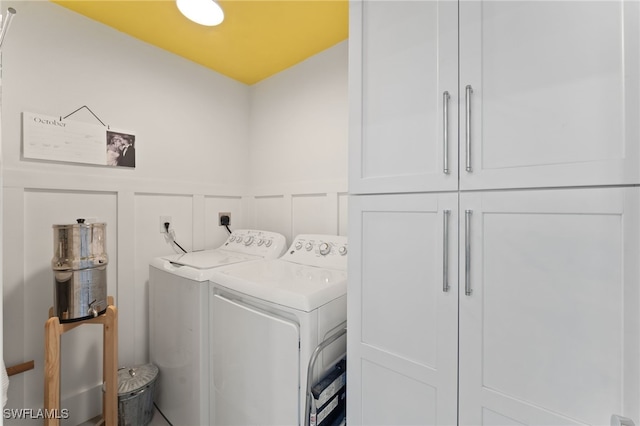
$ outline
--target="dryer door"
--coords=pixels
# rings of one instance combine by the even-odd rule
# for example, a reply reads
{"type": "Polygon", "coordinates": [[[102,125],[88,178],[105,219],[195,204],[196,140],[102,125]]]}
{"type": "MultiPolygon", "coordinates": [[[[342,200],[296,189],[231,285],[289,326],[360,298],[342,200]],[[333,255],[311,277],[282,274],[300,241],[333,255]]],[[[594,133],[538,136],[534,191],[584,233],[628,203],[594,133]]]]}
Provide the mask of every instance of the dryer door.
{"type": "Polygon", "coordinates": [[[213,384],[212,395],[213,425],[297,425],[299,416],[299,328],[297,324],[228,299],[220,295],[213,295],[211,332],[213,384]]]}

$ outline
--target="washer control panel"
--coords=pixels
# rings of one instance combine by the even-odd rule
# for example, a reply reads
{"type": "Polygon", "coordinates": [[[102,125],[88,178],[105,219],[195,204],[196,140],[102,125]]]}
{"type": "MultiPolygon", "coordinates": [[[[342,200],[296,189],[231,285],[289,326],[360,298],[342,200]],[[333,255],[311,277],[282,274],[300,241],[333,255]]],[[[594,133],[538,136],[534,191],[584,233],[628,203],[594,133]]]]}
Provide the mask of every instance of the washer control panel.
{"type": "Polygon", "coordinates": [[[346,270],[348,249],[347,238],[343,236],[314,234],[299,234],[294,240],[287,251],[282,257],[282,260],[313,266],[334,269],[346,270]]]}
{"type": "Polygon", "coordinates": [[[234,230],[225,243],[219,248],[232,251],[262,256],[268,259],[273,259],[281,256],[286,248],[286,241],[284,236],[278,233],[258,230],[234,230]]]}

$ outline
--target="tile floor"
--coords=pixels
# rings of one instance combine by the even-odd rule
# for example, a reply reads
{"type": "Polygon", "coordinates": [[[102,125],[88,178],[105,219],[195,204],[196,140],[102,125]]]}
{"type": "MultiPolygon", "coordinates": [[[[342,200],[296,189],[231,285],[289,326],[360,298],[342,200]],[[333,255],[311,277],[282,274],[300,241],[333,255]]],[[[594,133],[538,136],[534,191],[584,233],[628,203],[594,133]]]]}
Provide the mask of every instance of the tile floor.
{"type": "MultiPolygon", "coordinates": [[[[151,421],[147,426],[168,426],[169,424],[155,407],[154,409],[154,415],[151,421]]],[[[99,416],[86,422],[82,423],[77,426],[92,426],[103,425],[102,418],[103,417],[99,416]]]]}
{"type": "Polygon", "coordinates": [[[169,424],[158,410],[154,408],[154,415],[151,421],[148,426],[168,426],[169,424]]]}

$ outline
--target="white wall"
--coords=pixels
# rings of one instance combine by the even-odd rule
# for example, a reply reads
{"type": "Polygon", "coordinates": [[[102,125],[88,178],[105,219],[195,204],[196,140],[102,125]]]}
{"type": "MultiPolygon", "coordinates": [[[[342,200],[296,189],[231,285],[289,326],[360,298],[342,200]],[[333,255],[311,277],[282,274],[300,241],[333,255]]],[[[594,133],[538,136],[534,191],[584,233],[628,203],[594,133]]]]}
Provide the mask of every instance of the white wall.
{"type": "MultiPolygon", "coordinates": [[[[217,211],[230,211],[236,226],[245,225],[242,209],[248,178],[245,166],[249,148],[249,87],[131,38],[47,1],[4,2],[3,7],[13,6],[18,11],[2,51],[2,120],[4,244],[4,299],[4,360],[8,366],[35,359],[36,369],[11,378],[8,408],[37,408],[43,405],[43,380],[44,326],[53,298],[53,279],[50,267],[53,233],[51,226],[57,223],[73,223],[77,217],[91,217],[107,223],[108,274],[108,293],[116,297],[119,317],[119,365],[129,365],[147,362],[147,307],[148,263],[151,257],[172,252],[159,231],[159,215],[171,216],[179,243],[188,250],[217,247],[226,237],[226,230],[217,226],[217,211]],[[86,104],[102,121],[114,127],[128,129],[136,133],[137,166],[135,170],[26,160],[21,157],[21,111],[29,111],[54,116],[65,115],[86,104]]],[[[62,336],[62,406],[69,408],[73,417],[69,424],[82,421],[100,412],[100,387],[102,344],[99,327],[86,325],[62,336]]],[[[85,109],[68,119],[99,124],[85,109]]]]}
{"type": "MultiPolygon", "coordinates": [[[[45,1],[4,1],[3,7],[15,7],[18,12],[2,51],[2,113],[4,264],[4,359],[8,366],[35,359],[35,370],[12,377],[7,408],[40,408],[43,402],[43,380],[44,324],[53,301],[53,279],[50,267],[54,223],[73,223],[79,216],[107,222],[108,293],[115,297],[119,318],[119,365],[124,366],[148,362],[148,263],[153,257],[173,252],[159,231],[159,216],[171,216],[178,242],[189,251],[217,247],[227,236],[225,229],[217,225],[218,212],[231,212],[231,228],[252,227],[281,232],[290,240],[296,233],[346,233],[347,51],[346,41],[251,88],[45,1]],[[21,159],[21,111],[65,116],[85,104],[107,124],[136,132],[137,167],[133,170],[21,159]]],[[[69,408],[73,418],[65,424],[76,424],[100,413],[102,343],[99,330],[87,325],[62,336],[62,407],[69,408]]],[[[99,124],[85,109],[69,119],[99,124]]],[[[39,420],[12,422],[6,424],[40,424],[39,420]]]]}
{"type": "Polygon", "coordinates": [[[289,239],[300,233],[321,233],[346,235],[348,106],[347,93],[347,70],[348,42],[344,41],[312,57],[253,86],[251,91],[250,162],[252,218],[257,227],[275,228],[289,239]]]}

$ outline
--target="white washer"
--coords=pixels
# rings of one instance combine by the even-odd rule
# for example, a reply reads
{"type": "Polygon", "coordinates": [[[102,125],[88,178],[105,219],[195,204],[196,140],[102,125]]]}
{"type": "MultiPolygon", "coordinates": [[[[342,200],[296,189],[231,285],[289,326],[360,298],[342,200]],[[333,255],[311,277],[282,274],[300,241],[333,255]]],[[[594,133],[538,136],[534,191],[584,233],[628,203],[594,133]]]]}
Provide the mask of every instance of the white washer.
{"type": "Polygon", "coordinates": [[[149,269],[150,347],[150,361],[159,368],[155,400],[160,411],[175,425],[197,426],[210,424],[209,395],[209,321],[210,309],[208,291],[210,273],[219,267],[232,264],[251,262],[280,257],[286,248],[286,241],[283,235],[271,232],[254,230],[235,230],[218,249],[157,257],[151,261],[149,269]]]}
{"type": "MultiPolygon", "coordinates": [[[[210,300],[211,308],[211,370],[213,374],[211,399],[213,425],[249,425],[276,426],[304,424],[307,367],[310,358],[317,345],[346,326],[347,252],[347,237],[308,234],[298,236],[285,254],[280,258],[218,268],[211,274],[210,300]]],[[[347,339],[343,336],[322,352],[316,364],[316,379],[345,355],[347,339]]]]}

